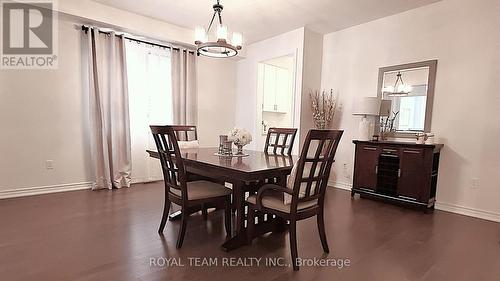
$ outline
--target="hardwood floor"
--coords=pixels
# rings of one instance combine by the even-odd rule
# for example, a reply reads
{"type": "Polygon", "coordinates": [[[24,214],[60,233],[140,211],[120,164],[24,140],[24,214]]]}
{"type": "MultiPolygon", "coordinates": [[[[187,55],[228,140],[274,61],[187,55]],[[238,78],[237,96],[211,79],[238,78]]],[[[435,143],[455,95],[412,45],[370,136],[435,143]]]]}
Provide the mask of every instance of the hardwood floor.
{"type": "MultiPolygon", "coordinates": [[[[163,188],[161,183],[152,183],[115,191],[79,191],[13,199],[0,200],[0,280],[58,280],[259,280],[382,280],[386,281],[407,280],[468,280],[481,281],[500,280],[500,224],[438,211],[429,215],[400,207],[360,198],[350,199],[350,193],[332,188],[327,191],[325,216],[326,228],[330,250],[329,258],[348,258],[351,263],[349,267],[301,267],[300,271],[294,272],[289,267],[224,267],[220,265],[222,258],[252,257],[282,258],[290,262],[287,232],[274,234],[257,239],[252,245],[227,253],[219,249],[225,238],[222,211],[210,213],[208,221],[203,221],[201,215],[195,215],[189,221],[183,247],[179,251],[175,247],[179,222],[168,222],[163,237],[157,234],[163,204],[163,188]],[[188,258],[210,257],[219,259],[219,267],[190,267],[188,258]],[[150,266],[150,259],[159,257],[178,258],[186,266],[150,266]]],[[[299,258],[320,258],[323,253],[316,226],[316,220],[312,218],[298,223],[298,244],[299,258]]]]}

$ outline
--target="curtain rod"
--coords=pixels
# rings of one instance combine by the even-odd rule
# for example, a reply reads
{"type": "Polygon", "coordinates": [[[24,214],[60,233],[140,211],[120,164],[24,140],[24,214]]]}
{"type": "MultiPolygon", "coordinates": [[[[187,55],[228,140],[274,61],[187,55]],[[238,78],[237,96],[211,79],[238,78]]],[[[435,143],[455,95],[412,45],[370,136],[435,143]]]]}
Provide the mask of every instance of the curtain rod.
{"type": "MultiPolygon", "coordinates": [[[[166,48],[178,51],[182,51],[181,50],[181,49],[176,47],[164,45],[157,43],[146,41],[130,37],[126,36],[122,36],[125,38],[129,40],[154,46],[166,48]]],[[[81,27],[82,31],[83,31],[86,33],[88,32],[90,28],[88,26],[82,25],[81,27]]],[[[99,30],[99,33],[111,35],[111,32],[107,32],[99,30]]],[[[182,50],[184,52],[188,52],[191,54],[195,54],[195,52],[190,50],[182,50]]],[[[116,35],[114,36],[118,36],[120,35],[116,35]]]]}

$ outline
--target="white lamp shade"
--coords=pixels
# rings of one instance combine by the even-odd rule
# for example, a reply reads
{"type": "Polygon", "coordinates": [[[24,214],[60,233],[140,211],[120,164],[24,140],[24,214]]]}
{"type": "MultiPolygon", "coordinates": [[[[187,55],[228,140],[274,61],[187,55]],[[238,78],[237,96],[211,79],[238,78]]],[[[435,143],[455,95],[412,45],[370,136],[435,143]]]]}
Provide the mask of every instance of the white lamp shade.
{"type": "Polygon", "coordinates": [[[354,104],[353,111],[353,115],[371,115],[376,116],[380,114],[381,105],[381,101],[382,100],[377,97],[364,97],[360,99],[355,101],[354,104]]]}
{"type": "Polygon", "coordinates": [[[226,40],[227,42],[228,36],[228,30],[227,26],[223,25],[219,25],[217,29],[217,40],[226,40]]]}
{"type": "Polygon", "coordinates": [[[234,31],[232,38],[232,44],[237,47],[241,47],[242,45],[243,38],[241,33],[235,32],[234,31]]]}
{"type": "Polygon", "coordinates": [[[207,41],[205,28],[201,27],[196,27],[195,32],[195,41],[200,42],[205,42],[207,41]]]}
{"type": "Polygon", "coordinates": [[[380,109],[379,116],[383,116],[385,117],[390,116],[392,108],[392,101],[390,100],[381,100],[381,104],[380,109]]]}

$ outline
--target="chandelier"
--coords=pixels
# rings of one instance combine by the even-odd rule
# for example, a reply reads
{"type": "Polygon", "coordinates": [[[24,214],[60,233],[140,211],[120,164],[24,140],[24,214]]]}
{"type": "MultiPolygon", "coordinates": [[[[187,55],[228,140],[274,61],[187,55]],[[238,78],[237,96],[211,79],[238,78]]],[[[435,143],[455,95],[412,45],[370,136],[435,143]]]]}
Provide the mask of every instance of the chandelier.
{"type": "Polygon", "coordinates": [[[222,18],[221,14],[223,7],[218,1],[213,6],[214,13],[207,30],[203,27],[197,27],[195,30],[195,43],[197,46],[197,51],[198,55],[202,55],[210,57],[221,58],[229,58],[237,55],[239,50],[241,50],[243,38],[241,33],[233,32],[231,42],[228,42],[228,27],[222,23],[222,18]],[[209,36],[210,30],[217,16],[218,22],[216,36],[216,41],[210,41],[209,36]]]}
{"type": "Polygon", "coordinates": [[[383,88],[382,91],[389,96],[405,96],[412,92],[412,86],[404,83],[403,81],[401,72],[397,72],[397,78],[395,82],[394,86],[388,86],[383,88]]]}

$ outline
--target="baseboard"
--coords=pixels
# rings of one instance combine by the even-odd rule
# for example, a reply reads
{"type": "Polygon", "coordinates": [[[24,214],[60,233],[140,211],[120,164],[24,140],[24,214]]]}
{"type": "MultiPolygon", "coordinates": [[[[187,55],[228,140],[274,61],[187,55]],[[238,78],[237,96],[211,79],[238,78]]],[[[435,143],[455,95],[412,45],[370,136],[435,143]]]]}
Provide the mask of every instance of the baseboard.
{"type": "Polygon", "coordinates": [[[132,179],[131,183],[134,184],[141,183],[145,183],[161,181],[163,180],[163,178],[162,176],[158,177],[154,177],[155,176],[151,177],[144,177],[132,178],[132,179]]]}
{"type": "Polygon", "coordinates": [[[61,192],[91,189],[93,184],[90,182],[83,182],[81,183],[76,183],[53,185],[48,186],[32,187],[15,189],[7,190],[0,191],[0,199],[28,196],[45,194],[61,192]]]}
{"type": "Polygon", "coordinates": [[[348,183],[339,182],[333,181],[328,181],[328,186],[329,186],[340,189],[344,190],[351,191],[352,187],[352,184],[348,183]]]}
{"type": "Polygon", "coordinates": [[[463,215],[478,218],[496,222],[500,222],[500,213],[491,212],[489,211],[480,210],[463,206],[448,203],[440,202],[436,202],[435,207],[436,209],[444,211],[463,215]]]}
{"type": "MultiPolygon", "coordinates": [[[[498,213],[471,208],[453,204],[441,202],[437,201],[435,205],[435,209],[452,213],[473,217],[487,220],[496,222],[500,222],[500,213],[498,213]]],[[[352,184],[333,181],[329,181],[328,185],[332,187],[344,190],[351,191],[352,184]]]]}
{"type": "MultiPolygon", "coordinates": [[[[6,190],[0,190],[0,199],[4,199],[11,198],[29,196],[47,194],[60,192],[75,191],[80,190],[91,189],[94,183],[90,182],[83,182],[81,183],[76,183],[64,184],[45,186],[34,187],[22,188],[6,190]]],[[[149,178],[138,178],[132,179],[132,183],[143,183],[159,181],[164,179],[161,177],[153,177],[149,178]]]]}

